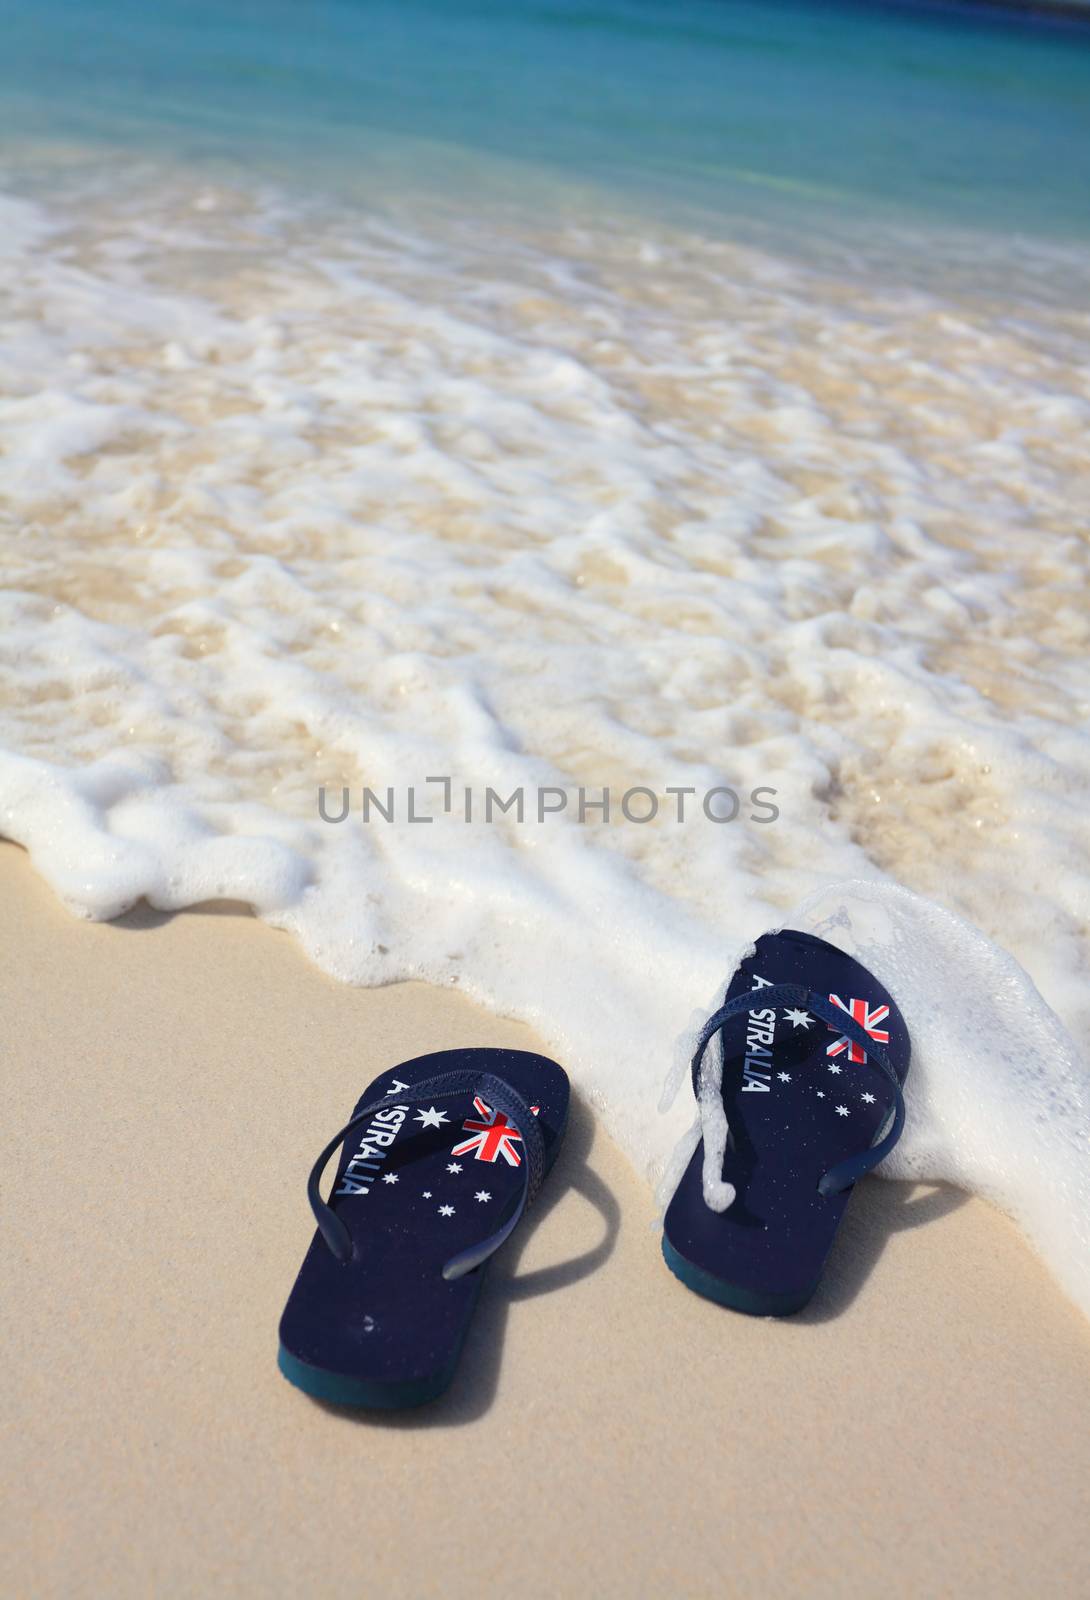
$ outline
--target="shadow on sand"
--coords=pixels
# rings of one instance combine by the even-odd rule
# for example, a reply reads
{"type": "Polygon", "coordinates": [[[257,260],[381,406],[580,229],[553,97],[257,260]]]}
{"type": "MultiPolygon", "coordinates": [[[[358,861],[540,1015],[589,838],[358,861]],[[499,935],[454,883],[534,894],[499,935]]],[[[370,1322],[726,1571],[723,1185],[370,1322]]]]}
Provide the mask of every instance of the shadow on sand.
{"type": "Polygon", "coordinates": [[[128,911],[110,921],[106,926],[124,932],[148,932],[164,927],[180,916],[200,915],[204,916],[252,918],[256,915],[249,903],[227,899],[211,900],[194,903],[174,912],[155,909],[146,900],[141,899],[128,911]]]}
{"type": "Polygon", "coordinates": [[[897,1232],[931,1224],[965,1204],[969,1196],[956,1188],[940,1184],[924,1187],[911,1182],[896,1182],[870,1177],[861,1184],[847,1209],[819,1288],[810,1304],[790,1319],[795,1324],[812,1324],[831,1321],[845,1311],[865,1285],[889,1238],[897,1232]]]}

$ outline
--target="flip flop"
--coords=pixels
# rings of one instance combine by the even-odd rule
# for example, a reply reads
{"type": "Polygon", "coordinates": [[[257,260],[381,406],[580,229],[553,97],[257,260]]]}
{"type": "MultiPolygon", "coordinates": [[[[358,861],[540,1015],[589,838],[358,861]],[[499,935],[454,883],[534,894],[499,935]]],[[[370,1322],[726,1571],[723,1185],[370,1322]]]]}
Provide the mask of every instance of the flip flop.
{"type": "Polygon", "coordinates": [[[484,1264],[513,1232],[556,1157],[565,1130],[569,1101],[569,1079],[555,1061],[514,1050],[461,1049],[420,1056],[382,1074],[367,1088],[352,1117],[321,1152],[308,1180],[308,1197],[319,1226],[280,1320],[279,1366],[285,1378],[317,1399],[350,1405],[390,1409],[421,1404],[443,1393],[453,1376],[481,1287],[484,1264]],[[326,1163],[344,1145],[328,1203],[318,1187],[326,1163]]]}
{"type": "Polygon", "coordinates": [[[732,979],[723,1004],[702,1028],[692,1063],[693,1086],[701,1105],[705,1136],[685,1171],[664,1218],[663,1254],[673,1273],[695,1292],[740,1311],[758,1315],[785,1315],[803,1308],[815,1291],[854,1183],[883,1159],[899,1138],[904,1118],[902,1086],[909,1067],[910,1045],[907,1029],[890,995],[872,974],[834,946],[804,933],[788,930],[762,937],[732,979]],[[718,1034],[722,1045],[722,1085],[717,1085],[707,1046],[718,1034]],[[713,1201],[725,1201],[725,1209],[712,1209],[705,1199],[705,1180],[713,1201]],[[722,1145],[724,1115],[728,1132],[720,1160],[714,1144],[722,1145]]]}

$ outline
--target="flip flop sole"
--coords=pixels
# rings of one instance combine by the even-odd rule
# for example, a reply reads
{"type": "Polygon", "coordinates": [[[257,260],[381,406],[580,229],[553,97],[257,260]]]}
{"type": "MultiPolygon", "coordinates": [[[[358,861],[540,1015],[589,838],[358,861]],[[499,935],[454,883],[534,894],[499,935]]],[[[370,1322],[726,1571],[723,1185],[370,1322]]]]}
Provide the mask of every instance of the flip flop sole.
{"type": "Polygon", "coordinates": [[[819,1280],[802,1290],[782,1294],[762,1293],[730,1283],[688,1261],[678,1253],[664,1233],[661,1243],[663,1257],[670,1270],[687,1288],[704,1298],[742,1313],[759,1317],[779,1317],[791,1315],[804,1308],[812,1298],[819,1280]]]}
{"type": "Polygon", "coordinates": [[[327,1371],[300,1360],[280,1344],[278,1351],[278,1368],[288,1381],[311,1397],[325,1403],[365,1409],[396,1410],[416,1408],[440,1397],[449,1387],[457,1370],[460,1348],[447,1368],[429,1378],[412,1381],[379,1383],[327,1371]]]}

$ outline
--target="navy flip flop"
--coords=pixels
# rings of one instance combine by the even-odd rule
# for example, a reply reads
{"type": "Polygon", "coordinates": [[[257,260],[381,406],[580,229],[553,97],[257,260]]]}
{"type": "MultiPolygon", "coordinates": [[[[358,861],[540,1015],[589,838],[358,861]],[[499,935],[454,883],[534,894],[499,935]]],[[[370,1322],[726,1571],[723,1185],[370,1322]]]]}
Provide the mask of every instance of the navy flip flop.
{"type": "Polygon", "coordinates": [[[421,1404],[442,1394],[452,1379],[480,1290],[485,1262],[510,1236],[556,1157],[565,1129],[569,1103],[569,1078],[555,1062],[527,1051],[462,1049],[421,1056],[385,1072],[368,1087],[352,1117],[323,1150],[310,1175],[307,1194],[319,1225],[280,1322],[279,1367],[286,1378],[312,1396],[329,1402],[388,1409],[421,1404]],[[326,1163],[344,1145],[329,1201],[318,1190],[326,1163]]]}
{"type": "Polygon", "coordinates": [[[740,1311],[758,1315],[784,1315],[802,1309],[815,1291],[855,1181],[882,1161],[900,1137],[904,1118],[902,1086],[909,1067],[910,1045],[907,1029],[890,995],[870,972],[832,945],[804,933],[786,930],[762,937],[732,979],[723,1004],[703,1027],[692,1062],[694,1092],[712,1097],[713,1115],[706,1129],[717,1121],[717,1092],[706,1052],[716,1034],[722,1045],[722,1108],[729,1130],[722,1162],[710,1177],[728,1185],[726,1210],[714,1210],[704,1200],[702,1139],[664,1216],[663,1254],[673,1273],[695,1292],[740,1311]]]}

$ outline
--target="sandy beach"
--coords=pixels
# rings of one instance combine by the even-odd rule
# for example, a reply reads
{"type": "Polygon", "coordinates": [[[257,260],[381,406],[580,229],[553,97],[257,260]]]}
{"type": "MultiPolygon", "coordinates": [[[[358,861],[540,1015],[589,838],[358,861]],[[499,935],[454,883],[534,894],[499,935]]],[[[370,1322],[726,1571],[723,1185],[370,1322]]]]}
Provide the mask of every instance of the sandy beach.
{"type": "Polygon", "coordinates": [[[0,1151],[5,1381],[0,1387],[0,1600],[393,1599],[1090,1596],[1090,541],[1090,209],[1090,22],[1028,8],[819,0],[314,0],[0,2],[0,1151]],[[427,1387],[459,1302],[483,1290],[451,1389],[419,1411],[375,1414],[315,1401],[280,1375],[277,1325],[315,1228],[305,1189],[312,1161],[369,1087],[408,1096],[410,1058],[464,1046],[510,1046],[554,1057],[573,1089],[568,1132],[539,1200],[480,1278],[465,1277],[557,1147],[567,1088],[547,1063],[507,1059],[515,1084],[413,1080],[432,1104],[384,1104],[347,1154],[326,1242],[360,1279],[316,1247],[283,1337],[285,1369],[314,1384],[365,1356],[427,1387]],[[705,1292],[784,1311],[810,1294],[849,1179],[882,1158],[854,1192],[814,1299],[781,1321],[743,1316],[690,1293],[662,1261],[663,1205],[674,1267],[705,1292]]]}
{"type": "Polygon", "coordinates": [[[0,846],[0,935],[4,1076],[5,1386],[0,1588],[10,1596],[283,1595],[613,1595],[1078,1594],[1090,1579],[1083,1515],[1090,1454],[1090,1331],[1005,1218],[957,1191],[864,1180],[820,1292],[806,1313],[781,1323],[735,1316],[687,1293],[662,1266],[652,1199],[577,1093],[566,1150],[531,1221],[493,1264],[460,1373],[447,1397],[419,1413],[378,1420],[315,1404],[283,1382],[275,1366],[277,1318],[312,1230],[302,1188],[311,1157],[375,1071],[426,1049],[478,1042],[538,1047],[525,1028],[487,1016],[454,993],[405,984],[369,991],[335,984],[241,907],[206,907],[171,918],[139,908],[112,925],[70,919],[14,846],[0,846]]]}

